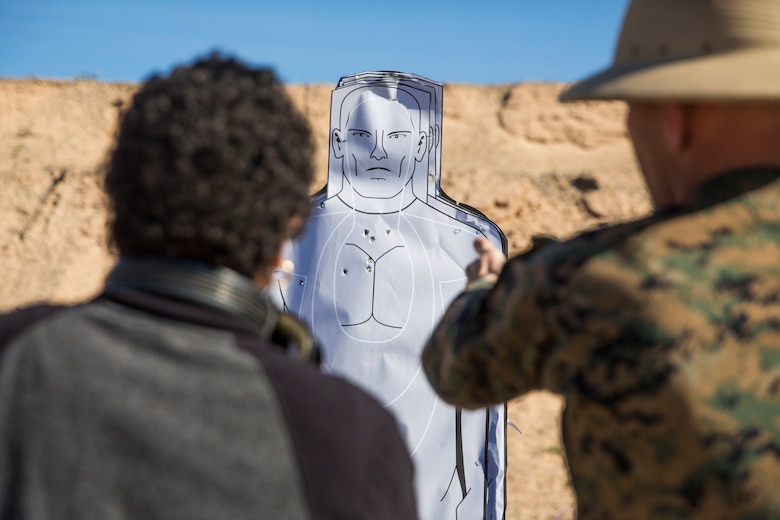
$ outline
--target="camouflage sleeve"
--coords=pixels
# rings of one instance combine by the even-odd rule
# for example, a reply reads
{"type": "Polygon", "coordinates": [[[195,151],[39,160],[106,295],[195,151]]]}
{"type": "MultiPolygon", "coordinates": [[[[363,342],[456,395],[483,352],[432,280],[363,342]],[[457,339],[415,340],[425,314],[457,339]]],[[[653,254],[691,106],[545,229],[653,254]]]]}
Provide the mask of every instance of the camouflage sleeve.
{"type": "MultiPolygon", "coordinates": [[[[622,324],[630,323],[641,309],[639,302],[644,291],[642,278],[621,267],[621,254],[593,255],[615,242],[615,233],[592,233],[566,243],[551,245],[527,255],[512,258],[506,264],[494,286],[472,285],[454,301],[429,339],[423,353],[423,366],[434,389],[448,402],[468,409],[500,403],[532,390],[545,389],[566,395],[578,382],[583,366],[614,342],[622,324]]],[[[600,381],[604,374],[594,371],[590,377],[600,381]]]]}
{"type": "Polygon", "coordinates": [[[543,310],[534,303],[543,297],[544,284],[535,282],[547,280],[543,266],[528,267],[521,258],[514,258],[506,264],[495,286],[484,282],[472,284],[454,300],[430,338],[423,352],[423,366],[433,387],[445,401],[466,408],[476,408],[503,402],[517,395],[539,387],[541,366],[551,346],[551,341],[543,310]]]}

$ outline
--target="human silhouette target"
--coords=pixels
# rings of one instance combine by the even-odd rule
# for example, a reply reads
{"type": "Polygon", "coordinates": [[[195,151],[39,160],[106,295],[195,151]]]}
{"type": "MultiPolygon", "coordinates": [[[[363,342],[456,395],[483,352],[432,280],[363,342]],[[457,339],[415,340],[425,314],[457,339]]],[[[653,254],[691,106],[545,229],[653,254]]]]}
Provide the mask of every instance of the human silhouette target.
{"type": "Polygon", "coordinates": [[[415,464],[415,483],[421,519],[503,519],[505,510],[506,406],[466,412],[442,402],[427,383],[419,358],[425,341],[451,300],[466,287],[464,268],[477,257],[472,245],[475,237],[485,236],[506,253],[506,239],[500,229],[477,209],[454,202],[440,188],[443,85],[414,74],[382,71],[343,76],[332,94],[328,183],[312,199],[312,211],[301,235],[284,245],[282,268],[276,274],[270,295],[279,305],[309,325],[323,348],[323,370],[345,377],[368,391],[395,415],[415,464]]]}

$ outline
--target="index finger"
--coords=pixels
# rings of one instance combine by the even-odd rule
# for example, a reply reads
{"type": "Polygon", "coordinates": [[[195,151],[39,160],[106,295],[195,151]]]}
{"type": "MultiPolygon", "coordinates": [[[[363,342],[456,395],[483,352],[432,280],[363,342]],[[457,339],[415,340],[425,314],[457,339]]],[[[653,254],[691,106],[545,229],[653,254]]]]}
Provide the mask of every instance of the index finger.
{"type": "Polygon", "coordinates": [[[474,242],[474,248],[478,254],[483,254],[489,252],[495,248],[491,242],[487,238],[483,237],[478,237],[474,242]]]}

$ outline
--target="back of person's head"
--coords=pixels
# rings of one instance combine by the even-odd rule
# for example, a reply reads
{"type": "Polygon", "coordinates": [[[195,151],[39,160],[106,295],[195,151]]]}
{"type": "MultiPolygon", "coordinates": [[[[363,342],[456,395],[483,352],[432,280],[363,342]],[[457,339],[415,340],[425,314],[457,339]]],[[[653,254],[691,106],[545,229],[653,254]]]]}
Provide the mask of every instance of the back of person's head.
{"type": "Polygon", "coordinates": [[[307,215],[309,186],[313,178],[311,131],[306,120],[295,108],[270,69],[253,69],[233,59],[214,54],[189,65],[176,68],[167,76],[154,76],[142,85],[121,121],[116,144],[109,162],[105,188],[113,208],[112,239],[122,256],[150,255],[198,261],[229,268],[250,277],[272,265],[293,217],[307,215]]]}
{"type": "Polygon", "coordinates": [[[560,96],[562,101],[597,99],[638,101],[709,101],[713,102],[780,101],[780,2],[776,0],[632,0],[627,8],[612,65],[568,89],[560,96]]]}

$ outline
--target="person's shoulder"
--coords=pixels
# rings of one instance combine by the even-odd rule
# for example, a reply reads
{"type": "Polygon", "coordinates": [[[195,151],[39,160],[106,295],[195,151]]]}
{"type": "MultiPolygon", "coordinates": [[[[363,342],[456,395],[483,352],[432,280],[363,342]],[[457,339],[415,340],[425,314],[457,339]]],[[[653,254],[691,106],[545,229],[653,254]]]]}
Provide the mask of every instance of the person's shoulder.
{"type": "Polygon", "coordinates": [[[415,197],[411,204],[403,209],[403,215],[407,218],[427,220],[434,221],[441,224],[447,224],[452,227],[464,229],[476,227],[484,222],[488,222],[487,218],[469,206],[456,204],[445,200],[435,198],[431,198],[426,201],[415,197]]]}
{"type": "Polygon", "coordinates": [[[71,307],[48,304],[39,304],[17,309],[4,314],[0,314],[0,353],[9,346],[11,342],[31,327],[40,322],[71,307]]]}
{"type": "Polygon", "coordinates": [[[352,422],[367,414],[375,415],[378,420],[387,420],[391,416],[376,400],[363,390],[339,376],[323,373],[316,364],[300,362],[290,358],[280,349],[273,349],[262,358],[262,362],[282,401],[293,407],[305,409],[311,413],[311,418],[324,414],[334,420],[352,422]]]}
{"type": "Polygon", "coordinates": [[[307,399],[314,403],[319,402],[323,410],[331,409],[335,412],[355,419],[364,414],[375,414],[378,419],[391,417],[390,413],[386,410],[366,391],[340,376],[323,372],[315,365],[310,363],[292,362],[288,368],[290,378],[306,386],[307,399]]]}
{"type": "Polygon", "coordinates": [[[620,249],[650,230],[656,225],[669,218],[670,214],[654,214],[644,218],[629,222],[604,226],[587,231],[571,239],[562,241],[549,237],[533,237],[531,246],[517,257],[528,263],[542,263],[548,265],[578,265],[599,254],[620,249]]]}
{"type": "Polygon", "coordinates": [[[333,196],[328,198],[326,193],[322,191],[313,196],[310,200],[311,204],[309,214],[299,235],[292,240],[292,244],[304,245],[310,242],[320,240],[319,235],[335,228],[352,212],[352,209],[348,206],[337,196],[333,196]]]}
{"type": "Polygon", "coordinates": [[[351,212],[353,210],[337,195],[328,196],[327,192],[323,189],[313,195],[310,199],[310,212],[309,219],[327,217],[336,214],[351,212]]]}
{"type": "Polygon", "coordinates": [[[504,246],[505,239],[502,232],[498,226],[479,211],[467,205],[454,203],[446,200],[431,198],[426,202],[416,197],[413,202],[403,210],[403,216],[425,240],[433,239],[429,237],[423,237],[427,232],[437,235],[436,243],[444,247],[450,246],[461,247],[466,243],[466,250],[471,252],[473,240],[479,236],[486,236],[495,242],[497,246],[504,246]]]}
{"type": "Polygon", "coordinates": [[[387,450],[401,454],[405,450],[394,416],[366,391],[338,375],[324,373],[314,364],[298,362],[287,357],[280,350],[264,357],[262,363],[293,430],[303,445],[314,444],[324,444],[329,446],[334,456],[338,453],[351,453],[348,458],[377,449],[387,450]]]}
{"type": "Polygon", "coordinates": [[[338,376],[322,373],[315,365],[299,363],[275,354],[273,360],[267,359],[265,366],[277,394],[301,465],[304,481],[311,483],[308,487],[314,504],[327,504],[327,509],[334,511],[333,517],[344,518],[364,515],[379,519],[416,518],[412,481],[414,472],[413,465],[395,418],[376,400],[365,391],[338,376]],[[360,493],[345,492],[350,489],[361,489],[360,493]]]}

